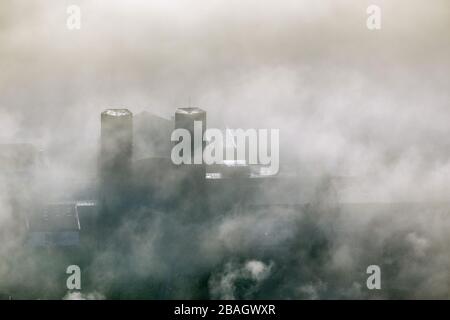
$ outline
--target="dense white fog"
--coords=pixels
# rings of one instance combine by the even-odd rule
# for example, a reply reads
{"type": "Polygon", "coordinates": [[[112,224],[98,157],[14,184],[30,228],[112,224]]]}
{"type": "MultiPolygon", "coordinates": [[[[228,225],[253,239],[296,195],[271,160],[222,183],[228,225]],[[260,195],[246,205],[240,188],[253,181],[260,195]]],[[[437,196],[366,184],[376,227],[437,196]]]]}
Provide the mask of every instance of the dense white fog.
{"type": "MultiPolygon", "coordinates": [[[[315,190],[308,201],[316,205],[315,213],[250,211],[232,213],[208,226],[187,226],[157,213],[141,232],[132,237],[130,261],[118,265],[112,274],[99,274],[97,292],[82,292],[85,296],[108,298],[103,290],[109,278],[125,273],[150,274],[159,279],[172,275],[213,266],[207,289],[211,298],[372,298],[365,285],[367,265],[376,264],[386,267],[388,283],[375,297],[448,297],[450,206],[448,202],[450,183],[450,3],[446,0],[337,1],[329,0],[246,1],[222,0],[42,1],[5,0],[0,5],[0,143],[33,143],[40,152],[46,169],[35,173],[41,198],[59,199],[95,177],[100,128],[99,113],[109,107],[126,107],[136,115],[145,110],[169,119],[177,108],[192,104],[207,111],[208,126],[220,128],[274,128],[280,130],[280,169],[298,173],[299,190],[315,190]],[[265,261],[257,255],[241,261],[225,258],[234,253],[255,252],[266,240],[276,247],[279,260],[265,261]],[[366,28],[366,9],[371,3],[380,6],[382,14],[382,30],[371,31],[366,28]],[[72,4],[79,5],[82,14],[80,30],[68,30],[66,7],[72,4]],[[191,256],[182,256],[187,242],[200,249],[203,258],[194,263],[191,256]],[[318,184],[325,177],[330,177],[335,194],[330,201],[318,184]],[[165,247],[165,231],[178,236],[172,252],[165,247]],[[352,204],[394,203],[398,205],[374,210],[352,204]],[[243,279],[252,282],[240,296],[234,286],[243,279]],[[174,258],[182,271],[174,270],[174,258]]],[[[35,273],[33,262],[12,270],[10,235],[3,231],[0,264],[0,287],[20,272],[35,273]]],[[[0,224],[6,224],[13,214],[5,187],[0,189],[0,224]]],[[[111,248],[92,262],[94,266],[111,263],[115,251],[111,248]]],[[[135,220],[120,229],[125,234],[133,234],[135,220]]],[[[67,298],[79,298],[84,296],[68,293],[67,298]]],[[[292,192],[293,201],[303,196],[292,192]]]]}

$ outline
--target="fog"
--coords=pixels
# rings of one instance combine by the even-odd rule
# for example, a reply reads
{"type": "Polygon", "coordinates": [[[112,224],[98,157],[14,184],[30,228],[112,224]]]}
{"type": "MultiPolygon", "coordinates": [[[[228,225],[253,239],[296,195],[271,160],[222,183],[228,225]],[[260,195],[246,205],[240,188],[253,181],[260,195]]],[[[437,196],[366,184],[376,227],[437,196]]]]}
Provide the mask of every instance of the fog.
{"type": "MultiPolygon", "coordinates": [[[[5,0],[0,7],[0,143],[32,143],[40,152],[45,169],[34,173],[37,181],[32,193],[43,201],[62,200],[83,187],[85,181],[95,180],[100,128],[99,113],[109,107],[126,107],[136,114],[145,110],[170,119],[177,107],[197,106],[207,111],[208,128],[272,128],[280,130],[280,166],[286,172],[297,172],[298,189],[284,195],[295,203],[308,191],[304,206],[297,210],[281,209],[232,212],[205,225],[186,224],[160,212],[153,212],[138,234],[133,230],[142,222],[132,219],[121,227],[120,235],[130,240],[131,254],[108,273],[103,273],[104,265],[117,263],[113,247],[93,259],[95,284],[90,292],[60,295],[67,298],[109,298],[110,280],[129,273],[162,280],[171,277],[179,287],[161,296],[192,297],[176,274],[206,273],[207,296],[211,298],[361,298],[448,297],[448,279],[449,256],[447,250],[449,223],[448,191],[450,187],[450,59],[450,4],[445,0],[426,2],[417,0],[373,1],[342,0],[244,1],[225,0],[177,1],[29,1],[5,0]],[[373,292],[366,289],[366,266],[376,264],[386,271],[382,291],[373,292]],[[382,30],[371,31],[366,28],[366,7],[371,4],[380,5],[382,12],[382,30]],[[66,7],[71,4],[79,5],[82,13],[80,30],[68,30],[66,7]],[[193,259],[189,250],[199,250],[201,258],[193,259]],[[380,204],[374,209],[358,204],[380,204]],[[330,201],[329,188],[334,190],[330,201]]],[[[6,228],[1,228],[3,245],[0,253],[0,287],[10,279],[37,272],[32,258],[16,270],[10,254],[14,247],[6,228]]],[[[13,215],[6,188],[0,188],[0,224],[6,225],[13,215]]]]}

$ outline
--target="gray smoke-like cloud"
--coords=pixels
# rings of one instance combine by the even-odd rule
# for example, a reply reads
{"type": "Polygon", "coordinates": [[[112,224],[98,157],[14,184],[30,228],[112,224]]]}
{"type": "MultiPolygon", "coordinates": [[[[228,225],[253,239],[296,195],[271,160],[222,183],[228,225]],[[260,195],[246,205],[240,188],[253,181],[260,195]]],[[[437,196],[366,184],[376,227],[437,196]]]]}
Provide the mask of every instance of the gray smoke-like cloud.
{"type": "MultiPolygon", "coordinates": [[[[437,0],[427,4],[422,1],[269,1],[195,1],[110,1],[103,3],[76,0],[51,2],[2,1],[0,8],[0,143],[32,142],[39,151],[44,163],[35,173],[36,183],[21,199],[38,198],[49,202],[65,199],[82,190],[87,181],[95,180],[100,112],[108,106],[126,106],[135,113],[146,110],[169,118],[177,107],[192,103],[207,110],[209,127],[280,128],[281,169],[297,173],[293,186],[274,186],[270,192],[252,196],[255,202],[274,201],[300,203],[296,208],[277,207],[237,209],[216,217],[209,223],[186,224],[170,215],[147,208],[136,209],[132,216],[146,217],[145,222],[133,218],[122,225],[117,237],[129,240],[127,254],[119,258],[113,245],[94,258],[90,269],[95,287],[85,292],[98,292],[105,297],[132,298],[133,290],[116,295],[115,279],[126,278],[131,287],[153,297],[270,298],[397,298],[448,297],[448,218],[447,191],[450,186],[449,94],[450,46],[447,33],[450,26],[450,7],[447,0],[437,0]],[[383,289],[374,293],[365,287],[367,265],[379,264],[383,271],[383,289]],[[367,5],[374,3],[382,7],[382,30],[370,33],[365,26],[367,5]],[[82,30],[70,31],[65,27],[68,4],[78,4],[82,11],[82,30]],[[163,284],[153,288],[139,287],[140,278],[163,284]],[[192,283],[197,274],[205,275],[202,284],[192,283]]],[[[20,247],[20,239],[14,238],[14,204],[9,199],[13,189],[10,179],[3,178],[0,193],[0,225],[2,244],[0,251],[0,292],[10,293],[32,285],[43,264],[34,253],[20,247]]],[[[57,286],[52,277],[39,276],[45,286],[35,295],[44,297],[57,286]]]]}

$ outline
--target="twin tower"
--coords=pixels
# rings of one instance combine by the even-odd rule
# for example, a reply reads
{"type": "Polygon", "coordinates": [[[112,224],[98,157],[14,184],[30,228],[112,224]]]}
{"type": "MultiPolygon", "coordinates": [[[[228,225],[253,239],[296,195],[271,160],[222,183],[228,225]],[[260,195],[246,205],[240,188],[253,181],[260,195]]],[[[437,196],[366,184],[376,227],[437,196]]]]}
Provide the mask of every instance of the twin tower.
{"type": "MultiPolygon", "coordinates": [[[[99,159],[100,201],[107,211],[113,211],[122,210],[144,200],[150,205],[161,202],[165,195],[158,193],[157,189],[167,189],[166,194],[173,194],[172,199],[168,199],[167,203],[171,204],[181,201],[182,196],[187,196],[189,203],[195,203],[203,192],[206,170],[204,165],[187,165],[175,166],[171,162],[169,153],[165,159],[158,158],[140,159],[137,164],[133,156],[133,114],[127,109],[108,109],[101,113],[101,139],[99,159]],[[161,180],[160,176],[167,177],[161,180]]],[[[183,128],[187,130],[194,136],[194,121],[201,121],[203,130],[206,130],[206,112],[198,108],[180,108],[176,110],[173,129],[183,128]]],[[[170,134],[166,139],[170,144],[170,134]]],[[[192,141],[192,150],[194,150],[192,141]]]]}

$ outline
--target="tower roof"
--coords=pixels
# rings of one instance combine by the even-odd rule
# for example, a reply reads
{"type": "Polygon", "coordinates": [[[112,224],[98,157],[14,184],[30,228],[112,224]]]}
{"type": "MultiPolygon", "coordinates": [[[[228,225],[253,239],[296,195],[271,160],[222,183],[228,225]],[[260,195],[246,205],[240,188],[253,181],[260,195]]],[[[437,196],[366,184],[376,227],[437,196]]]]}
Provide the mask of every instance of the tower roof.
{"type": "Polygon", "coordinates": [[[132,115],[132,112],[127,109],[123,108],[121,109],[108,109],[102,112],[102,115],[118,117],[124,116],[128,116],[132,115]]]}
{"type": "Polygon", "coordinates": [[[195,107],[189,107],[185,108],[178,108],[176,111],[176,113],[187,114],[193,114],[204,113],[205,111],[199,108],[195,107]]]}

